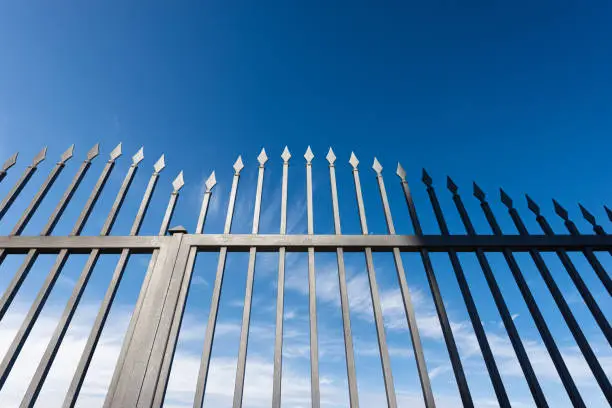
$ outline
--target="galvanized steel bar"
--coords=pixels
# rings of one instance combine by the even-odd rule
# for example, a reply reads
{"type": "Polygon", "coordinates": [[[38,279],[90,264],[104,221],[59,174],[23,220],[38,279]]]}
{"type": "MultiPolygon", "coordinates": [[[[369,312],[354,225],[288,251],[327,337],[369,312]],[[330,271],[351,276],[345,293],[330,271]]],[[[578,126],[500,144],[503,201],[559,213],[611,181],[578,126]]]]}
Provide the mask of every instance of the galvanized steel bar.
{"type": "MultiPolygon", "coordinates": [[[[45,351],[27,391],[21,403],[21,407],[30,407],[35,403],[50,368],[57,353],[91,275],[101,252],[97,249],[92,250],[76,283],[67,304],[45,351]]],[[[124,179],[102,229],[100,235],[105,236],[109,234],[131,184],[139,162],[142,158],[142,149],[133,157],[133,162],[124,179]]],[[[143,198],[141,205],[133,225],[139,227],[151,197],[157,175],[153,176],[143,198]]],[[[124,252],[129,250],[123,249],[121,260],[124,252]]]]}
{"type": "MultiPolygon", "coordinates": [[[[272,408],[281,408],[282,365],[283,324],[284,310],[285,268],[286,251],[284,247],[279,247],[278,273],[277,288],[276,313],[275,332],[274,355],[272,402],[272,408]]],[[[281,155],[283,162],[283,166],[281,192],[280,234],[286,234],[287,230],[287,204],[288,174],[289,160],[292,156],[286,146],[281,155]]]]}
{"type": "MultiPolygon", "coordinates": [[[[165,396],[173,360],[187,300],[194,266],[197,254],[197,248],[190,246],[189,256],[187,262],[186,267],[174,316],[162,365],[159,379],[156,386],[153,407],[161,407],[165,396]]],[[[195,232],[197,234],[202,234],[212,193],[212,189],[216,184],[216,180],[214,170],[205,183],[206,190],[205,190],[200,212],[195,232]]]]}
{"type": "MultiPolygon", "coordinates": [[[[491,348],[487,339],[485,331],[461,264],[455,250],[451,248],[448,253],[458,284],[468,312],[473,329],[496,395],[500,407],[509,408],[511,405],[491,348]]],[[[440,231],[443,236],[448,236],[450,233],[438,199],[434,188],[431,186],[427,189],[429,197],[440,231]]],[[[457,188],[449,177],[448,182],[451,191],[456,192],[457,188]]]]}
{"type": "MultiPolygon", "coordinates": [[[[319,358],[318,347],[317,313],[316,308],[316,283],[315,264],[314,247],[308,247],[308,274],[309,296],[309,314],[310,354],[311,376],[311,406],[314,408],[320,408],[320,403],[319,358]]],[[[309,235],[314,235],[313,197],[312,174],[312,160],[314,156],[311,149],[309,145],[304,156],[306,160],[306,188],[307,210],[307,231],[309,235]]]]}
{"type": "MultiPolygon", "coordinates": [[[[582,399],[550,331],[546,322],[516,261],[512,252],[508,249],[504,249],[502,252],[506,261],[529,310],[539,332],[567,393],[574,406],[583,408],[586,407],[582,399]]],[[[503,235],[498,223],[486,199],[484,192],[474,183],[474,195],[481,203],[481,207],[492,230],[495,235],[503,235]]]]}
{"type": "MultiPolygon", "coordinates": [[[[256,256],[256,247],[252,247],[249,252],[248,266],[243,311],[239,348],[237,362],[237,367],[234,388],[233,408],[239,408],[242,406],[243,393],[246,364],[249,330],[254,279],[256,256]]],[[[259,222],[261,210],[261,205],[264,175],[264,166],[268,158],[263,148],[258,158],[259,166],[254,209],[252,230],[252,234],[257,234],[259,230],[259,222]]]]}
{"type": "MultiPolygon", "coordinates": [[[[511,314],[505,301],[500,288],[497,283],[495,276],[483,250],[479,248],[475,250],[477,259],[480,265],[507,333],[535,403],[538,408],[547,408],[548,404],[542,390],[530,361],[511,314]]],[[[476,236],[476,231],[466,210],[455,184],[449,181],[448,187],[453,194],[453,200],[458,211],[463,224],[469,236],[476,236]]]]}
{"type": "MultiPolygon", "coordinates": [[[[227,246],[220,248],[216,274],[211,301],[210,311],[205,334],[204,345],[194,399],[194,408],[201,408],[203,403],[210,362],[218,312],[222,285],[227,254],[227,246]]],[[[230,234],[240,173],[244,166],[240,155],[234,165],[234,173],[228,206],[224,229],[224,234],[230,234]]]]}
{"type": "MultiPolygon", "coordinates": [[[[37,398],[67,330],[83,293],[101,252],[97,248],[91,252],[75,285],[54,332],[40,361],[28,388],[20,404],[22,408],[33,406],[37,398]]],[[[139,162],[142,158],[142,149],[134,156],[133,163],[120,188],[100,235],[105,236],[109,234],[131,184],[139,162]]],[[[135,235],[142,221],[142,217],[148,206],[157,176],[155,172],[144,195],[130,235],[135,235]]],[[[129,249],[123,249],[121,260],[124,252],[129,253],[129,249]]]]}
{"type": "MultiPolygon", "coordinates": [[[[474,407],[473,402],[454,337],[447,314],[430,258],[427,250],[421,250],[421,256],[438,316],[453,370],[457,383],[463,405],[469,407],[474,407]]],[[[428,173],[423,168],[422,177],[422,182],[426,185],[428,194],[431,195],[432,185],[432,180],[428,173]]],[[[416,216],[416,210],[413,206],[414,213],[416,216]]]]}
{"type": "MultiPolygon", "coordinates": [[[[68,257],[68,250],[62,249],[37,295],[22,324],[11,344],[0,365],[0,387],[2,387],[26,340],[54,285],[68,257]]],[[[114,164],[115,159],[120,155],[120,147],[118,153],[115,149],[111,154],[110,159],[105,167],[101,176],[94,188],[82,211],[80,216],[72,231],[74,235],[82,229],[101,191],[114,164]]],[[[6,310],[8,303],[7,306],[2,305],[2,309],[6,310]]],[[[11,295],[7,300],[13,299],[11,295]]]]}
{"type": "MultiPolygon", "coordinates": [[[[344,252],[342,247],[338,247],[336,251],[340,297],[342,315],[345,355],[347,370],[347,375],[349,394],[349,400],[351,408],[357,408],[359,405],[355,363],[354,352],[350,321],[350,307],[348,295],[344,257],[344,252]]],[[[335,164],[336,157],[331,147],[326,157],[329,163],[329,167],[331,191],[332,205],[334,221],[334,228],[336,235],[341,235],[340,211],[339,210],[335,168],[335,164]]]]}
{"type": "Polygon", "coordinates": [[[24,171],[21,176],[0,204],[0,220],[2,219],[19,194],[28,182],[34,173],[37,169],[38,164],[44,160],[46,156],[47,147],[44,147],[34,158],[32,164],[26,167],[24,171]]]}
{"type": "MultiPolygon", "coordinates": [[[[595,354],[573,314],[562,293],[551,274],[540,253],[534,249],[530,249],[529,253],[535,264],[541,276],[549,290],[575,340],[595,378],[608,402],[612,405],[612,385],[608,379],[595,354]]],[[[500,188],[501,200],[506,207],[520,235],[530,235],[518,212],[514,207],[511,198],[500,188]]]]}
{"type": "MultiPolygon", "coordinates": [[[[567,272],[580,294],[583,300],[587,306],[608,342],[612,347],[612,328],[593,296],[565,250],[558,250],[556,253],[567,272]]],[[[536,220],[545,234],[550,235],[555,235],[555,233],[546,219],[541,213],[538,205],[527,195],[526,196],[528,207],[536,216],[536,220]]]]}
{"type": "MultiPolygon", "coordinates": [[[[397,407],[397,403],[393,380],[391,365],[386,339],[382,310],[373,262],[372,252],[370,248],[365,248],[366,268],[368,275],[372,305],[373,306],[374,318],[377,334],[384,382],[387,402],[388,406],[391,408],[397,407]]],[[[362,234],[367,235],[368,230],[358,169],[358,160],[352,152],[349,162],[353,168],[353,176],[355,188],[362,234]]]]}

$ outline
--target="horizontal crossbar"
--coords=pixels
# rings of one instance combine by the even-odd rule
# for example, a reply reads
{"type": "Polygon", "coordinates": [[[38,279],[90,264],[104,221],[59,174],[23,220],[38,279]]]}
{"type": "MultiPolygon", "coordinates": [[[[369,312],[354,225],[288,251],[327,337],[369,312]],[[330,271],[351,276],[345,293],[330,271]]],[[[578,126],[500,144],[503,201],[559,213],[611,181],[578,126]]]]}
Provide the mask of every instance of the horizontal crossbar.
{"type": "MultiPolygon", "coordinates": [[[[577,236],[565,235],[546,236],[542,235],[504,235],[500,236],[490,235],[469,236],[465,235],[427,235],[423,236],[407,235],[261,235],[239,234],[186,234],[183,239],[184,244],[197,247],[203,251],[214,251],[221,247],[227,247],[231,251],[247,251],[254,246],[260,251],[276,251],[282,246],[288,251],[306,251],[310,246],[320,252],[333,252],[339,247],[348,252],[361,251],[366,247],[376,251],[389,251],[396,247],[405,252],[413,252],[425,249],[435,252],[445,252],[451,249],[461,252],[471,252],[479,248],[488,251],[500,251],[506,249],[514,251],[525,251],[531,249],[550,251],[561,249],[577,251],[587,248],[595,250],[612,250],[612,236],[586,235],[577,236]]],[[[11,253],[24,253],[31,249],[35,249],[43,253],[53,253],[65,248],[75,253],[86,252],[95,248],[107,253],[119,252],[123,249],[129,249],[135,252],[149,252],[164,245],[171,237],[167,236],[68,236],[64,237],[48,236],[14,236],[0,238],[0,247],[11,253]]]]}

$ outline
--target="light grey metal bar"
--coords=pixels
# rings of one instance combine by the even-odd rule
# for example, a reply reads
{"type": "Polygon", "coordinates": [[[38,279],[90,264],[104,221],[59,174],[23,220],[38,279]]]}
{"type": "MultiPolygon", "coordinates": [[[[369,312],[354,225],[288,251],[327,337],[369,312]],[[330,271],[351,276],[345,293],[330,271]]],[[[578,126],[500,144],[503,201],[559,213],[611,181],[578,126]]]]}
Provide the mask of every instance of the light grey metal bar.
{"type": "MultiPolygon", "coordinates": [[[[98,145],[96,144],[88,153],[86,158],[82,164],[51,215],[47,223],[43,229],[40,235],[45,236],[51,233],[59,218],[63,213],[74,193],[91,165],[91,161],[98,155],[98,145]]],[[[38,256],[40,249],[33,247],[28,248],[26,257],[20,267],[11,280],[0,301],[0,318],[1,320],[11,302],[38,256]]],[[[57,240],[62,242],[62,237],[57,240]]],[[[35,241],[39,238],[33,238],[35,241]]]]}
{"type": "MultiPolygon", "coordinates": [[[[336,252],[337,247],[343,247],[344,252],[362,252],[367,246],[374,252],[391,252],[394,247],[398,247],[402,252],[418,252],[422,249],[426,249],[430,252],[447,252],[450,246],[458,252],[473,252],[479,248],[486,252],[497,252],[507,249],[514,251],[524,251],[534,248],[541,251],[554,251],[560,249],[570,251],[581,250],[586,246],[596,250],[606,250],[612,247],[612,235],[603,236],[585,235],[575,237],[567,235],[546,236],[542,235],[531,235],[523,237],[516,235],[474,235],[452,235],[445,237],[437,235],[425,235],[421,236],[409,235],[335,235],[319,234],[315,235],[245,234],[185,234],[183,239],[203,251],[216,251],[221,247],[228,247],[233,252],[248,252],[251,246],[255,246],[259,252],[277,252],[281,246],[292,252],[306,252],[311,246],[318,252],[336,252]]],[[[9,253],[20,253],[27,254],[32,248],[44,253],[58,253],[62,248],[72,253],[89,253],[91,249],[97,248],[106,253],[120,253],[122,249],[129,247],[134,252],[148,253],[164,244],[170,237],[156,236],[114,236],[110,237],[90,236],[76,236],[70,237],[48,236],[41,237],[31,236],[0,237],[0,248],[7,249],[9,253]]]]}
{"type": "MultiPolygon", "coordinates": [[[[249,252],[247,276],[240,340],[234,391],[233,408],[240,408],[242,405],[245,371],[248,345],[248,341],[253,289],[256,257],[256,247],[252,247],[249,252]]],[[[259,164],[257,184],[252,227],[252,234],[257,234],[259,229],[259,223],[261,208],[261,203],[263,186],[264,168],[265,163],[268,158],[263,148],[258,158],[259,164]]]]}
{"type": "Polygon", "coordinates": [[[37,169],[38,164],[45,159],[46,155],[47,148],[45,146],[34,158],[32,164],[26,167],[24,171],[21,176],[0,204],[0,220],[2,219],[8,210],[19,194],[28,182],[34,173],[37,169]]]}
{"type": "Polygon", "coordinates": [[[23,230],[44,198],[64,167],[66,162],[73,156],[74,145],[71,145],[62,155],[60,159],[50,172],[47,178],[31,201],[19,220],[12,230],[9,235],[19,235],[23,230]]]}
{"type": "MultiPolygon", "coordinates": [[[[165,396],[173,360],[187,300],[194,266],[198,248],[190,247],[189,255],[186,266],[185,275],[182,282],[175,312],[164,357],[162,364],[160,376],[156,386],[153,407],[161,407],[165,396]]],[[[208,208],[212,193],[212,189],[216,184],[216,180],[214,170],[205,183],[206,187],[195,233],[199,234],[203,233],[204,224],[206,219],[208,208]]]]}
{"type": "MultiPolygon", "coordinates": [[[[286,251],[284,247],[279,247],[279,259],[277,289],[276,314],[275,337],[273,379],[272,408],[281,408],[282,367],[283,322],[284,314],[284,295],[285,269],[286,251]]],[[[287,202],[288,180],[288,167],[291,154],[286,146],[281,156],[283,160],[283,167],[281,191],[280,234],[286,234],[287,224],[287,202]]]]}
{"type": "MultiPolygon", "coordinates": [[[[23,230],[46,195],[65,166],[65,162],[71,158],[72,156],[74,145],[72,145],[67,151],[63,153],[59,161],[52,169],[46,179],[41,186],[20,218],[13,228],[9,235],[9,236],[13,236],[21,234],[23,230]]],[[[0,263],[2,263],[6,255],[6,251],[0,248],[0,263]]]]}
{"type": "MultiPolygon", "coordinates": [[[[314,408],[319,408],[320,404],[320,399],[319,364],[317,320],[316,303],[316,284],[314,247],[308,247],[308,273],[309,295],[310,351],[311,375],[311,406],[314,408]]],[[[314,156],[309,145],[304,156],[306,160],[307,214],[308,234],[313,236],[314,232],[313,205],[312,176],[312,160],[314,156]]]]}
{"type": "MultiPolygon", "coordinates": [[[[340,297],[341,308],[342,312],[343,331],[345,350],[345,355],[347,370],[347,375],[349,394],[349,400],[351,408],[357,408],[359,405],[353,344],[350,322],[350,315],[348,293],[343,249],[339,246],[336,251],[340,297]]],[[[329,163],[330,181],[333,213],[334,219],[334,227],[336,235],[342,235],[341,226],[335,170],[335,164],[336,157],[331,147],[326,157],[329,163]]]]}
{"type": "MultiPolygon", "coordinates": [[[[388,407],[392,408],[397,407],[397,403],[389,354],[386,339],[382,310],[373,262],[372,249],[365,247],[366,267],[370,285],[370,291],[378,340],[382,369],[388,407]]],[[[353,175],[361,227],[363,235],[368,235],[368,230],[358,170],[359,161],[352,152],[349,162],[353,168],[353,175]]]]}
{"type": "MultiPolygon", "coordinates": [[[[416,364],[425,404],[426,408],[435,408],[435,402],[428,373],[419,331],[408,285],[401,255],[399,248],[395,247],[393,250],[394,261],[405,312],[411,337],[416,364]]],[[[383,206],[388,233],[392,236],[396,234],[392,216],[382,173],[382,167],[375,157],[373,167],[376,173],[379,190],[383,206]]],[[[398,165],[398,175],[400,177],[402,185],[408,188],[403,169],[398,165]]]]}
{"type": "Polygon", "coordinates": [[[0,170],[0,181],[2,181],[6,176],[8,169],[9,169],[15,165],[17,160],[18,155],[18,151],[10,157],[5,161],[0,170]]]}
{"type": "MultiPolygon", "coordinates": [[[[90,254],[82,271],[75,285],[61,317],[42,357],[36,371],[22,400],[21,407],[29,407],[34,405],[48,373],[51,367],[84,291],[101,253],[98,249],[93,249],[90,254]]],[[[139,163],[143,158],[142,147],[133,158],[132,164],[120,188],[100,235],[104,236],[109,234],[131,184],[139,163]]],[[[130,233],[131,236],[136,235],[148,207],[158,176],[158,172],[155,168],[144,194],[130,233]]],[[[126,263],[130,249],[123,249],[119,263],[125,259],[126,263]]]]}
{"type": "MultiPolygon", "coordinates": [[[[148,293],[152,274],[161,250],[155,249],[152,254],[135,307],[117,362],[114,374],[108,389],[104,407],[108,407],[117,388],[120,373],[125,363],[126,355],[133,338],[135,327],[141,312],[145,295],[148,293]]],[[[173,191],[170,196],[159,232],[159,236],[164,236],[168,231],[168,227],[178,199],[180,190],[184,185],[183,173],[182,170],[172,183],[173,191]]],[[[62,408],[72,407],[79,392],[72,392],[73,387],[72,385],[62,408]],[[69,400],[68,396],[71,396],[69,400]]],[[[76,374],[73,380],[74,385],[80,387],[78,381],[82,381],[83,379],[78,380],[76,374]]]]}
{"type": "MultiPolygon", "coordinates": [[[[25,342],[57,279],[68,257],[68,249],[62,249],[59,253],[53,266],[37,295],[22,324],[11,344],[0,365],[0,388],[2,387],[25,342]]],[[[111,153],[111,157],[104,169],[100,178],[94,188],[82,211],[80,216],[72,231],[76,236],[76,232],[81,230],[89,215],[104,185],[118,155],[111,153]]]]}
{"type": "MultiPolygon", "coordinates": [[[[213,343],[222,285],[227,253],[227,247],[220,247],[218,262],[209,315],[207,324],[202,357],[199,371],[194,400],[194,408],[201,408],[203,403],[213,343]]],[[[244,166],[240,155],[234,165],[234,173],[228,206],[227,214],[224,229],[225,235],[230,233],[240,173],[244,166]]]]}

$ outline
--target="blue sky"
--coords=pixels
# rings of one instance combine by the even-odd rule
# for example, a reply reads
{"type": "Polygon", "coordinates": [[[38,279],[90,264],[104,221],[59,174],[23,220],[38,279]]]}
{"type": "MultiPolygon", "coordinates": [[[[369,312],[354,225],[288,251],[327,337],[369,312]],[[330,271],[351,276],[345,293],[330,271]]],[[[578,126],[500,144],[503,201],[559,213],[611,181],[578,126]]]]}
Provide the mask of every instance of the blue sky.
{"type": "MultiPolygon", "coordinates": [[[[588,232],[576,205],[579,200],[610,230],[602,207],[612,192],[608,165],[612,119],[612,25],[612,5],[596,1],[587,6],[570,2],[441,2],[426,4],[235,2],[84,2],[26,3],[11,1],[0,4],[0,159],[20,151],[18,164],[0,184],[0,197],[4,197],[23,169],[43,146],[49,146],[48,157],[0,223],[0,234],[7,234],[62,152],[75,142],[75,154],[23,234],[38,234],[89,147],[100,141],[101,151],[53,234],[68,234],[110,151],[121,141],[124,153],[82,233],[98,234],[134,153],[144,144],[145,155],[112,234],[127,234],[155,161],[163,152],[167,162],[141,233],[157,234],[174,177],[183,169],[186,182],[172,223],[194,230],[206,177],[215,169],[218,181],[204,232],[222,231],[235,158],[242,153],[244,162],[232,232],[250,233],[259,150],[264,146],[270,158],[265,173],[261,233],[278,232],[282,149],[287,144],[292,154],[289,177],[289,233],[306,232],[304,150],[312,145],[316,233],[334,232],[326,155],[329,145],[335,149],[343,233],[360,233],[348,158],[352,150],[358,155],[370,233],[387,232],[371,164],[374,156],[380,159],[398,234],[412,232],[395,170],[397,160],[403,162],[426,234],[439,232],[419,173],[425,166],[432,176],[452,233],[465,233],[445,186],[445,175],[453,175],[479,233],[490,232],[470,188],[475,179],[487,193],[505,233],[517,232],[497,197],[500,185],[513,197],[531,233],[540,232],[522,197],[527,192],[538,202],[557,233],[566,231],[552,211],[551,197],[566,205],[581,231],[588,232]]],[[[270,406],[277,256],[262,253],[258,255],[244,406],[270,406]]],[[[283,399],[286,406],[309,406],[308,314],[305,254],[288,256],[283,399]]],[[[206,407],[231,405],[248,255],[230,254],[227,265],[206,407]]],[[[216,256],[204,253],[198,256],[166,406],[191,406],[216,262],[216,256]]],[[[316,255],[323,406],[346,407],[347,393],[335,259],[333,253],[316,255]]],[[[361,406],[385,404],[363,255],[346,255],[361,406]]],[[[391,255],[378,254],[374,259],[400,406],[423,404],[391,255]]],[[[132,256],[93,363],[79,405],[96,406],[104,394],[148,261],[147,255],[132,256]]],[[[457,406],[458,396],[422,265],[416,253],[403,255],[438,407],[457,406]]],[[[48,406],[60,405],[118,257],[102,256],[40,397],[48,406]]],[[[0,393],[2,406],[17,406],[86,259],[71,255],[6,386],[0,393]]],[[[447,256],[431,255],[477,406],[496,406],[496,400],[447,256]]],[[[534,406],[475,256],[460,256],[511,400],[517,406],[534,406]]],[[[490,255],[490,261],[551,406],[570,406],[524,303],[501,255],[490,255]]],[[[605,401],[536,268],[525,253],[516,256],[588,406],[605,406],[605,401]]],[[[612,377],[612,351],[554,253],[544,257],[608,374],[612,377]]],[[[55,258],[41,255],[0,327],[0,353],[4,353],[55,258]]],[[[609,320],[612,301],[582,256],[571,256],[609,320]]],[[[10,255],[0,267],[0,289],[4,290],[22,257],[10,255]]],[[[610,254],[597,254],[609,271],[612,266],[610,254]]]]}

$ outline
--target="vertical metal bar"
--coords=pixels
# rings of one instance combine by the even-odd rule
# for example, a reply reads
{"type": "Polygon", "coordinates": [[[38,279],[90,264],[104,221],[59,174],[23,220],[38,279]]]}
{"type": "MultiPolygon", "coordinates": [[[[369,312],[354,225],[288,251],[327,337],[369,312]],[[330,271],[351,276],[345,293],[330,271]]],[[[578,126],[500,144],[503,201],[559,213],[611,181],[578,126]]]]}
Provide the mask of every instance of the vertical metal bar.
{"type": "MultiPolygon", "coordinates": [[[[473,402],[462,365],[456,344],[440,291],[430,258],[428,250],[421,250],[421,256],[424,267],[434,302],[438,316],[453,370],[457,383],[460,395],[464,406],[473,407],[473,402]]],[[[413,225],[416,235],[422,235],[422,230],[420,224],[417,220],[416,210],[412,201],[411,196],[406,195],[408,204],[408,197],[411,197],[408,206],[413,208],[410,211],[412,217],[414,214],[413,225]]],[[[432,182],[431,178],[423,168],[422,180],[426,186],[428,193],[432,187],[432,182]]],[[[407,188],[407,183],[403,185],[407,188]]]]}
{"type": "MultiPolygon", "coordinates": [[[[61,271],[68,257],[68,250],[62,249],[59,253],[53,266],[37,295],[25,319],[11,344],[0,365],[0,388],[3,386],[6,379],[37,318],[49,295],[51,290],[61,271]]],[[[84,207],[78,220],[72,231],[73,236],[82,229],[107,179],[114,164],[115,159],[120,155],[120,144],[113,152],[100,177],[84,207]]]]}
{"type": "MultiPolygon", "coordinates": [[[[142,308],[144,298],[148,290],[151,279],[152,272],[157,262],[159,256],[160,250],[157,249],[153,251],[133,313],[126,334],[117,362],[114,375],[113,376],[107,392],[107,397],[104,406],[108,407],[117,388],[120,373],[124,365],[127,352],[132,341],[136,324],[139,318],[142,308]]],[[[172,183],[173,189],[168,202],[158,235],[163,236],[168,232],[168,227],[178,199],[180,190],[184,185],[183,172],[181,171],[172,183]]],[[[77,397],[84,378],[85,369],[82,374],[78,374],[80,370],[77,369],[62,408],[68,408],[74,406],[77,397]]]]}
{"type": "MultiPolygon", "coordinates": [[[[152,407],[161,407],[164,399],[168,383],[171,368],[175,352],[189,291],[194,266],[197,253],[197,248],[193,247],[190,250],[186,266],[185,275],[183,278],[176,308],[164,357],[161,370],[160,377],[157,384],[153,403],[152,407]]],[[[214,170],[205,183],[206,188],[195,232],[197,234],[202,234],[212,193],[212,189],[216,184],[216,180],[214,170]]]]}
{"type": "MultiPolygon", "coordinates": [[[[612,328],[597,303],[590,291],[578,272],[565,250],[557,250],[556,252],[561,262],[581,295],[583,300],[587,306],[608,342],[612,347],[612,328]]],[[[538,205],[527,195],[528,208],[536,215],[536,220],[545,234],[551,236],[555,235],[555,233],[546,219],[541,213],[538,205]]]]}
{"type": "MultiPolygon", "coordinates": [[[[238,354],[233,403],[233,408],[240,408],[242,405],[243,392],[247,353],[250,319],[254,279],[256,256],[256,247],[251,247],[249,251],[249,255],[243,312],[239,350],[238,354]]],[[[263,148],[258,158],[259,164],[257,184],[252,227],[252,234],[258,234],[263,184],[264,168],[265,163],[268,158],[263,148]]]]}
{"type": "Polygon", "coordinates": [[[34,158],[32,164],[26,167],[24,171],[21,176],[0,204],[0,220],[1,220],[19,194],[28,182],[34,173],[37,169],[38,164],[45,159],[46,155],[47,147],[44,147],[34,158]]]}
{"type": "MultiPolygon", "coordinates": [[[[373,258],[371,248],[365,248],[366,267],[370,285],[370,291],[378,340],[381,362],[386,393],[387,403],[390,408],[397,408],[397,403],[389,354],[386,339],[382,310],[373,262],[373,258]]],[[[359,162],[352,152],[349,162],[353,168],[353,177],[354,181],[362,234],[367,235],[368,230],[358,170],[358,166],[359,162]]]]}
{"type": "MultiPolygon", "coordinates": [[[[584,248],[583,253],[585,257],[610,295],[612,297],[612,280],[599,261],[591,248],[584,248]]],[[[553,204],[556,214],[564,220],[564,223],[570,234],[576,236],[581,235],[575,224],[569,219],[569,215],[566,209],[561,206],[557,201],[553,199],[553,204]]],[[[594,225],[595,232],[599,231],[601,232],[604,230],[600,227],[596,229],[594,225]]]]}
{"type": "MultiPolygon", "coordinates": [[[[67,151],[63,153],[59,161],[53,168],[39,189],[18,221],[13,228],[9,235],[13,236],[21,234],[23,230],[44,198],[63,169],[67,160],[69,160],[72,156],[74,145],[72,145],[67,151]]],[[[6,253],[5,249],[0,249],[0,264],[4,260],[6,253]]]]}
{"type": "MultiPolygon", "coordinates": [[[[455,250],[451,248],[448,252],[449,257],[458,282],[459,287],[466,305],[471,322],[473,328],[488,372],[499,403],[501,407],[510,407],[510,402],[504,386],[491,349],[489,344],[479,315],[466,278],[462,267],[455,250]]],[[[433,185],[427,189],[429,197],[440,231],[443,236],[449,236],[450,233],[433,185]]],[[[450,178],[447,179],[451,185],[451,190],[456,187],[450,178]]]]}
{"type": "MultiPolygon", "coordinates": [[[[435,408],[435,402],[428,373],[421,340],[417,324],[416,318],[406,277],[406,272],[404,268],[399,248],[393,248],[393,254],[399,285],[411,338],[418,373],[424,399],[425,406],[429,408],[435,408]]],[[[387,226],[388,233],[392,235],[396,233],[392,217],[382,173],[382,167],[375,157],[373,167],[377,175],[377,180],[387,226]]],[[[400,177],[405,192],[409,190],[405,177],[405,173],[398,163],[397,175],[400,177]]]]}
{"type": "MultiPolygon", "coordinates": [[[[586,407],[571,376],[559,350],[539,308],[516,261],[512,252],[508,249],[504,249],[503,254],[513,276],[542,338],[545,346],[550,356],[570,399],[575,407],[586,407]]],[[[481,203],[481,207],[492,230],[495,235],[503,235],[498,223],[486,199],[483,191],[474,183],[474,195],[481,203]]]]}
{"type": "MultiPolygon", "coordinates": [[[[350,406],[354,408],[359,406],[357,383],[353,343],[350,322],[350,311],[343,248],[339,246],[336,250],[337,255],[338,275],[342,316],[346,364],[350,406]]],[[[340,211],[339,211],[337,187],[335,169],[335,164],[336,157],[331,147],[326,157],[329,163],[330,181],[335,234],[341,235],[340,211]]]]}
{"type": "MultiPolygon", "coordinates": [[[[88,153],[86,158],[81,165],[70,184],[64,193],[58,204],[52,213],[47,223],[39,235],[45,236],[50,234],[64,211],[69,202],[88,170],[92,161],[98,154],[98,145],[96,144],[88,153]]],[[[11,280],[0,301],[0,320],[3,317],[24,280],[36,260],[39,253],[37,249],[30,249],[20,267],[11,280]]]]}
{"type": "MultiPolygon", "coordinates": [[[[311,406],[314,408],[319,408],[320,404],[320,396],[318,338],[317,322],[316,299],[316,283],[315,264],[314,247],[308,247],[308,275],[309,293],[310,353],[311,375],[311,406]]],[[[309,235],[314,234],[313,205],[312,170],[312,160],[314,157],[309,145],[304,156],[306,160],[306,179],[307,201],[307,230],[309,235]]]]}
{"type": "Polygon", "coordinates": [[[18,156],[18,152],[15,152],[10,158],[5,161],[0,170],[0,181],[2,181],[6,176],[8,169],[15,165],[18,156]]]}
{"type": "MultiPolygon", "coordinates": [[[[281,408],[282,367],[283,322],[284,312],[284,295],[285,269],[286,247],[280,247],[279,251],[277,291],[275,335],[274,358],[273,379],[272,408],[281,408]]],[[[289,160],[292,156],[286,146],[281,156],[283,160],[283,166],[281,192],[280,234],[286,234],[287,230],[287,206],[288,174],[289,160]]]]}
{"type": "MultiPolygon", "coordinates": [[[[218,311],[227,253],[227,247],[221,247],[219,251],[219,256],[209,315],[207,324],[203,351],[194,400],[194,408],[201,408],[203,403],[213,343],[218,311]]],[[[225,234],[230,233],[240,173],[244,166],[240,155],[233,166],[234,172],[227,213],[224,229],[225,234]]]]}
{"type": "MultiPolygon", "coordinates": [[[[21,403],[21,407],[29,407],[34,405],[48,373],[50,369],[79,303],[83,293],[99,257],[100,253],[99,249],[93,249],[89,256],[79,278],[74,286],[72,293],[67,303],[54,332],[40,361],[36,371],[24,396],[21,403]]],[[[104,236],[109,234],[130,186],[139,163],[143,159],[142,148],[133,158],[133,162],[123,182],[100,235],[104,236]]],[[[147,209],[159,175],[157,167],[156,167],[143,196],[140,206],[132,226],[130,236],[136,235],[147,209]]],[[[121,254],[119,262],[129,257],[129,249],[124,249],[121,254]]]]}
{"type": "MultiPolygon", "coordinates": [[[[501,292],[489,263],[483,250],[479,248],[476,251],[476,256],[484,275],[503,323],[520,365],[535,403],[537,407],[547,408],[548,406],[542,390],[527,354],[511,314],[501,292]]],[[[476,232],[459,194],[458,189],[449,177],[447,185],[453,196],[453,200],[468,235],[475,236],[476,232]]]]}
{"type": "MultiPolygon", "coordinates": [[[[612,405],[612,385],[608,379],[596,356],[567,303],[561,291],[555,282],[539,251],[530,248],[529,253],[549,290],[576,342],[608,402],[612,405]]],[[[518,212],[514,207],[511,198],[500,188],[501,200],[506,207],[520,235],[525,236],[529,234],[518,212]]]]}

